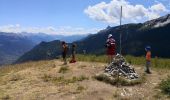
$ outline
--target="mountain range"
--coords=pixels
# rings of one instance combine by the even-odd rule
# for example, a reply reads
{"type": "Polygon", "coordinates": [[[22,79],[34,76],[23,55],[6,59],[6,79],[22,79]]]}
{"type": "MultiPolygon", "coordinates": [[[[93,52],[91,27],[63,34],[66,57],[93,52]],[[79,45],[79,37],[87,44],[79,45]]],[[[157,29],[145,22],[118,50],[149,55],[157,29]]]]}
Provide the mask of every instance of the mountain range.
{"type": "MultiPolygon", "coordinates": [[[[116,50],[118,54],[120,50],[120,34],[123,36],[121,37],[122,43],[121,42],[122,49],[121,51],[123,55],[141,56],[145,55],[145,49],[144,51],[145,46],[150,45],[152,49],[152,56],[155,57],[155,56],[160,57],[170,57],[170,40],[169,42],[170,34],[170,14],[167,15],[153,20],[151,20],[143,23],[131,24],[126,24],[121,26],[111,27],[109,26],[105,29],[100,31],[96,34],[92,34],[80,40],[73,42],[77,44],[77,52],[81,54],[82,52],[83,54],[83,50],[86,50],[86,53],[91,54],[97,54],[95,55],[105,54],[106,51],[105,44],[108,34],[112,34],[114,39],[116,40],[116,50]]],[[[17,63],[18,63],[35,60],[34,57],[36,57],[36,60],[49,59],[53,59],[57,56],[60,55],[61,50],[60,46],[59,41],[53,41],[51,42],[43,42],[38,45],[31,50],[20,57],[17,61],[17,63]]]]}
{"type": "Polygon", "coordinates": [[[81,41],[77,42],[79,45],[78,51],[82,51],[84,48],[88,53],[92,53],[98,54],[105,53],[105,50],[104,45],[107,38],[108,34],[112,34],[116,41],[117,47],[117,52],[119,52],[120,42],[119,43],[120,37],[120,32],[122,35],[122,39],[121,37],[122,43],[122,54],[124,55],[128,55],[141,56],[145,54],[145,49],[144,51],[145,46],[150,45],[152,48],[152,54],[153,56],[164,57],[170,57],[170,52],[169,54],[170,46],[170,40],[169,42],[170,34],[170,14],[166,15],[157,19],[151,20],[143,23],[133,24],[128,24],[124,25],[115,27],[107,27],[106,29],[102,30],[96,34],[88,37],[81,41]]]}
{"type": "Polygon", "coordinates": [[[55,40],[62,40],[68,42],[72,42],[76,40],[79,40],[85,37],[87,35],[74,35],[70,36],[56,35],[50,35],[43,33],[25,33],[27,32],[19,33],[12,33],[0,32],[0,65],[9,64],[13,63],[14,62],[22,55],[30,50],[35,46],[41,42],[43,42],[41,41],[47,42],[55,40]]]}

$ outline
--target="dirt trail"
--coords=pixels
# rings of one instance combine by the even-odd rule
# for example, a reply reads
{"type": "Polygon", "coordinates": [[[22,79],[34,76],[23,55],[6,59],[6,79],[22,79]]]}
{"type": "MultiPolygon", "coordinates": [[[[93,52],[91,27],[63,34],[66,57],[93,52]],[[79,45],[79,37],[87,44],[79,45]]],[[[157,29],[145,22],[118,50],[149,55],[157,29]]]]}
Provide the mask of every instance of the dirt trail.
{"type": "MultiPolygon", "coordinates": [[[[101,63],[89,62],[80,62],[73,64],[68,64],[68,69],[69,70],[64,73],[59,73],[60,68],[64,66],[61,61],[57,60],[53,60],[49,61],[31,62],[30,61],[29,67],[22,70],[16,71],[11,71],[2,76],[0,76],[2,80],[1,79],[0,86],[0,98],[2,99],[19,100],[120,100],[156,100],[160,98],[164,100],[166,99],[162,96],[159,96],[159,89],[155,88],[163,78],[164,78],[168,75],[168,71],[166,70],[154,70],[153,69],[152,74],[147,75],[147,81],[144,83],[140,85],[125,87],[126,86],[121,86],[118,88],[109,84],[108,84],[96,80],[92,77],[98,73],[102,72],[105,67],[106,64],[101,63]],[[51,81],[44,81],[42,77],[46,76],[45,75],[52,77],[63,77],[66,79],[71,79],[74,77],[84,76],[88,78],[88,79],[80,81],[76,81],[66,84],[56,84],[51,81]]],[[[142,76],[143,70],[144,69],[140,66],[135,66],[136,71],[142,76]]],[[[22,65],[13,65],[16,67],[20,66],[22,67],[24,65],[20,64],[22,65]]]]}

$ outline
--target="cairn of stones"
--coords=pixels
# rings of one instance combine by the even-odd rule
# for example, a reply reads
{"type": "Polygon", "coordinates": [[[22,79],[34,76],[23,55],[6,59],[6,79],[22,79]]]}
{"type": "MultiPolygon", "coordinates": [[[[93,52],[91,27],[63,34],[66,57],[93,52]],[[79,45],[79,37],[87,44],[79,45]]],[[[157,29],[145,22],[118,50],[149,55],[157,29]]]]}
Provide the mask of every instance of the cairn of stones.
{"type": "Polygon", "coordinates": [[[122,76],[126,78],[127,79],[131,79],[129,80],[136,79],[140,76],[135,72],[135,71],[133,67],[128,63],[122,55],[118,54],[113,58],[113,59],[111,63],[105,68],[105,73],[108,77],[109,76],[115,77],[119,75],[120,76],[122,76]]]}

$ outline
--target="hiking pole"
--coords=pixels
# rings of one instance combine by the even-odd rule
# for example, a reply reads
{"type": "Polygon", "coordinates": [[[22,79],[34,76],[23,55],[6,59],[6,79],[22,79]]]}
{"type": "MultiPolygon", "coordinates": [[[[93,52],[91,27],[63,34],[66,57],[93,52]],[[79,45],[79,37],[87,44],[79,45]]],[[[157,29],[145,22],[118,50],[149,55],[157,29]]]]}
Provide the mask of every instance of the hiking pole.
{"type": "MultiPolygon", "coordinates": [[[[122,38],[121,34],[122,36],[121,31],[121,25],[122,13],[122,6],[121,6],[120,19],[120,51],[119,52],[121,56],[121,49],[122,51],[121,42],[121,36],[122,38]]],[[[120,69],[119,68],[120,64],[118,67],[117,78],[117,89],[119,86],[119,75],[120,69]]]]}

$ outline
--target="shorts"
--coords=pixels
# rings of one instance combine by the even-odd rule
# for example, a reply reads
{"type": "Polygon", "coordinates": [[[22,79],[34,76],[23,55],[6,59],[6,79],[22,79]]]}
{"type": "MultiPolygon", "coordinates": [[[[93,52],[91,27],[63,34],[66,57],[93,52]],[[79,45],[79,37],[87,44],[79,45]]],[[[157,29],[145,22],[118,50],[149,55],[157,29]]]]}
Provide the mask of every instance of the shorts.
{"type": "Polygon", "coordinates": [[[65,58],[66,58],[66,53],[64,52],[62,52],[62,57],[65,58]]]}
{"type": "Polygon", "coordinates": [[[108,49],[107,51],[107,55],[115,55],[115,50],[113,49],[108,49]]]}

